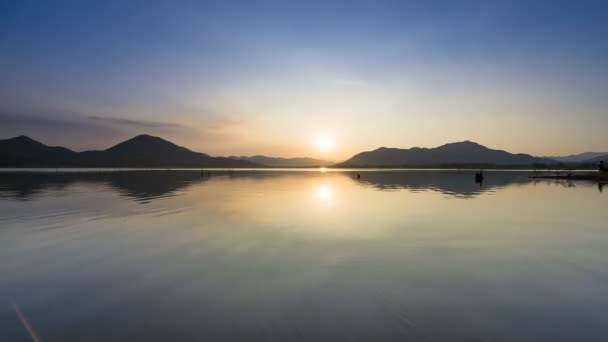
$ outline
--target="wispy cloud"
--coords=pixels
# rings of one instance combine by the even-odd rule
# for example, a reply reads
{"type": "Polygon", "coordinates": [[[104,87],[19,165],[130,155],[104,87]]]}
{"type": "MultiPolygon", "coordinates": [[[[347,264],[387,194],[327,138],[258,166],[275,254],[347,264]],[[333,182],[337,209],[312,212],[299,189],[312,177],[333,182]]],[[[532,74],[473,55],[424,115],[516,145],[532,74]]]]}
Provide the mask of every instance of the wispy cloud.
{"type": "Polygon", "coordinates": [[[159,135],[170,139],[183,136],[193,136],[192,129],[177,123],[152,121],[113,117],[104,117],[96,115],[80,116],[74,114],[54,112],[43,115],[0,110],[0,139],[8,138],[19,135],[26,135],[52,145],[62,145],[77,150],[106,148],[123,140],[142,133],[159,135]]]}
{"type": "Polygon", "coordinates": [[[88,119],[90,120],[119,125],[124,125],[140,127],[147,128],[183,128],[183,126],[177,123],[165,122],[154,121],[129,119],[125,118],[109,117],[93,116],[89,116],[88,119]]]}
{"type": "Polygon", "coordinates": [[[55,114],[52,116],[43,116],[26,113],[13,112],[9,111],[0,111],[0,127],[6,128],[1,131],[21,130],[19,129],[36,128],[58,129],[79,128],[84,128],[82,127],[88,125],[78,120],[69,119],[59,114],[55,114]]]}
{"type": "Polygon", "coordinates": [[[142,133],[160,136],[176,143],[194,150],[214,154],[220,154],[244,151],[250,153],[253,138],[249,136],[252,132],[248,128],[251,123],[241,119],[214,116],[185,123],[149,120],[140,120],[127,117],[94,115],[78,115],[73,113],[44,111],[40,114],[4,110],[0,110],[0,139],[10,138],[19,135],[26,135],[47,144],[64,146],[77,151],[91,149],[105,149],[121,141],[142,133]]]}

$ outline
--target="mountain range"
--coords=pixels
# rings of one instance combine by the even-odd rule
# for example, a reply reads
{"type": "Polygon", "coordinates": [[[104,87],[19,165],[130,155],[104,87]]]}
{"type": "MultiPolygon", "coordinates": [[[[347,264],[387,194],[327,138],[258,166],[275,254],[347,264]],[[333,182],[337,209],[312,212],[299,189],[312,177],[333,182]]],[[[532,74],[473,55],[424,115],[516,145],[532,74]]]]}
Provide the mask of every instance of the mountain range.
{"type": "MultiPolygon", "coordinates": [[[[474,142],[466,141],[446,144],[435,148],[421,148],[417,147],[406,149],[382,147],[372,151],[362,152],[343,162],[334,165],[330,162],[311,158],[277,158],[260,155],[248,157],[214,157],[204,153],[195,152],[158,137],[143,134],[135,137],[104,150],[76,152],[66,148],[49,146],[25,136],[20,136],[0,141],[0,167],[188,167],[199,168],[208,167],[231,168],[270,167],[315,167],[322,166],[355,167],[472,167],[553,165],[565,163],[557,158],[536,157],[526,154],[514,154],[501,150],[494,150],[474,142]]],[[[577,164],[596,164],[601,160],[608,160],[608,155],[591,154],[591,159],[573,162],[577,164]]]]}
{"type": "Polygon", "coordinates": [[[514,154],[504,151],[491,149],[471,141],[458,142],[446,144],[435,148],[422,148],[416,147],[408,149],[390,148],[382,147],[372,151],[362,152],[339,164],[342,167],[423,167],[479,165],[515,166],[541,164],[555,164],[556,162],[549,159],[536,157],[526,154],[514,154]]]}
{"type": "Polygon", "coordinates": [[[0,140],[0,167],[236,167],[259,167],[260,165],[244,160],[239,160],[223,157],[213,157],[204,153],[194,152],[186,148],[174,144],[161,138],[147,135],[139,135],[133,138],[102,151],[92,151],[76,152],[63,147],[53,147],[45,145],[26,136],[21,136],[5,140],[0,140]]]}
{"type": "Polygon", "coordinates": [[[544,157],[546,158],[554,160],[565,163],[572,163],[591,162],[595,161],[599,162],[599,160],[608,160],[608,152],[586,152],[578,154],[573,155],[558,157],[544,157]]]}
{"type": "Polygon", "coordinates": [[[603,162],[608,163],[608,154],[604,155],[600,155],[585,161],[584,163],[592,164],[596,164],[600,162],[601,161],[605,161],[603,162]]]}

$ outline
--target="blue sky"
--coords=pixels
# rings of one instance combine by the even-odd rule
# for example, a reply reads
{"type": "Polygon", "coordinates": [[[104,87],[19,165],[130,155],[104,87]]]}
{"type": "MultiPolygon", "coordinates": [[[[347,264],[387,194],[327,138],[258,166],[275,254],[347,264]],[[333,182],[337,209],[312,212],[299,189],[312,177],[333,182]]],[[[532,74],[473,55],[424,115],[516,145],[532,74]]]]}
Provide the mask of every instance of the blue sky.
{"type": "Polygon", "coordinates": [[[605,128],[608,124],[608,5],[601,1],[500,1],[335,1],[116,1],[3,1],[0,10],[0,139],[23,134],[48,143],[64,145],[79,150],[105,147],[140,133],[156,134],[193,149],[217,155],[267,154],[284,156],[305,155],[338,159],[381,146],[403,147],[428,146],[469,139],[491,147],[543,155],[565,154],[593,150],[608,150],[605,128]],[[320,151],[315,146],[319,139],[331,140],[332,150],[320,151]]]}

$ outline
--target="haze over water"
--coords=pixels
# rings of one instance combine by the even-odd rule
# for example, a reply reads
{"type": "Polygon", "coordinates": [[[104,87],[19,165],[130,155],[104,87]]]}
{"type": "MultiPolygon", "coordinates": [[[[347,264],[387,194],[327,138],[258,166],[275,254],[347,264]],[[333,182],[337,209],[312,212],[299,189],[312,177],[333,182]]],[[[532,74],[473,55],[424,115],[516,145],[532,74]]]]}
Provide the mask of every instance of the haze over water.
{"type": "Polygon", "coordinates": [[[606,336],[608,297],[608,197],[596,183],[531,182],[526,172],[488,172],[481,188],[469,171],[389,171],[351,172],[252,171],[213,172],[210,176],[191,171],[133,171],[102,173],[0,173],[0,341],[31,341],[14,307],[15,303],[43,341],[124,340],[140,341],[247,340],[281,341],[296,340],[529,341],[598,341],[606,336]]]}

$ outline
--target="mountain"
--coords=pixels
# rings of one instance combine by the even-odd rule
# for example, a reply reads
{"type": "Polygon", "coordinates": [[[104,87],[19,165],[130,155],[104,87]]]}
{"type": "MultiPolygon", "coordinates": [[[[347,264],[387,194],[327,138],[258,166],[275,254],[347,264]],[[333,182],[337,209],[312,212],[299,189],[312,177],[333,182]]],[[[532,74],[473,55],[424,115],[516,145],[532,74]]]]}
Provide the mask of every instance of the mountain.
{"type": "Polygon", "coordinates": [[[327,166],[332,165],[335,163],[317,159],[309,158],[281,158],[269,157],[261,155],[255,155],[257,156],[252,156],[230,157],[232,158],[242,160],[246,160],[258,164],[271,167],[312,167],[327,166]]]}
{"type": "Polygon", "coordinates": [[[586,152],[582,153],[568,156],[549,157],[545,157],[554,160],[561,162],[566,163],[575,163],[586,162],[595,158],[603,156],[608,156],[608,152],[586,152]]]}
{"type": "Polygon", "coordinates": [[[93,151],[75,152],[62,147],[50,147],[27,137],[22,136],[5,140],[0,140],[0,166],[5,167],[236,167],[258,167],[259,165],[248,161],[222,157],[212,157],[206,154],[195,152],[174,144],[161,138],[147,135],[139,135],[133,138],[102,151],[93,151]]]}
{"type": "Polygon", "coordinates": [[[603,162],[608,163],[608,153],[607,153],[603,155],[596,156],[593,158],[584,161],[581,163],[590,164],[596,164],[600,162],[601,161],[605,161],[603,162]]]}
{"type": "Polygon", "coordinates": [[[78,153],[62,147],[53,147],[45,145],[30,138],[25,136],[19,136],[10,139],[0,140],[0,167],[23,166],[34,166],[32,167],[51,165],[70,166],[76,157],[78,153]]]}
{"type": "Polygon", "coordinates": [[[504,151],[491,149],[471,141],[465,141],[447,144],[434,148],[422,148],[416,147],[408,149],[390,148],[382,147],[373,151],[363,152],[356,155],[344,162],[339,164],[340,167],[373,167],[388,166],[431,167],[436,166],[493,165],[513,166],[524,165],[532,165],[538,163],[556,163],[549,159],[539,158],[526,154],[514,154],[504,151]]]}

